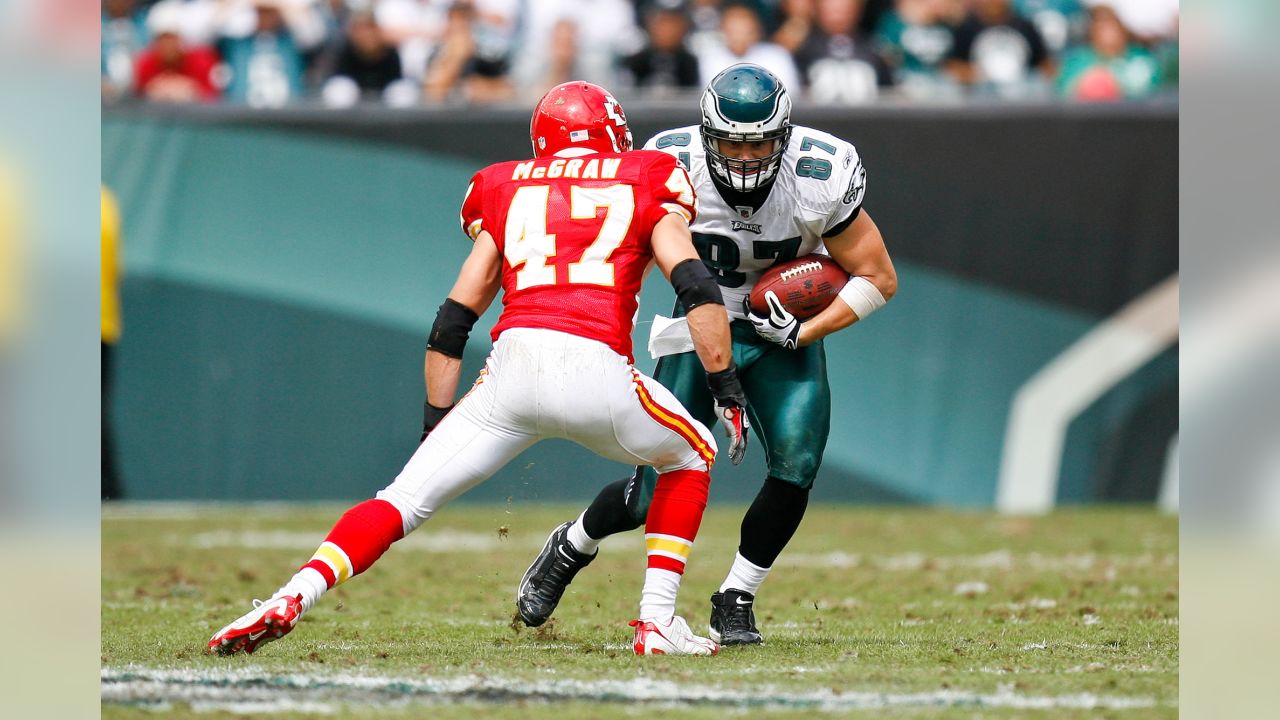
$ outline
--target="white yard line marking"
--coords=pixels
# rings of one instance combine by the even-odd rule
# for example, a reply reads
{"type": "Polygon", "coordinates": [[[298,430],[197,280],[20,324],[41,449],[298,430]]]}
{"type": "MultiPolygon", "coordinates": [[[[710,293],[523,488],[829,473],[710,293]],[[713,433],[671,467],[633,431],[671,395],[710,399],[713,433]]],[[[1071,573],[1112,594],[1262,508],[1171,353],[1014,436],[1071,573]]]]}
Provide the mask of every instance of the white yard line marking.
{"type": "Polygon", "coordinates": [[[946,690],[916,693],[891,693],[824,689],[807,692],[784,692],[765,686],[749,690],[637,678],[625,681],[605,680],[590,682],[567,680],[545,681],[468,676],[437,678],[372,676],[345,674],[307,675],[272,675],[253,665],[236,670],[174,670],[128,666],[101,670],[103,702],[152,706],[177,703],[242,712],[307,707],[326,712],[339,705],[401,705],[407,702],[437,702],[588,701],[663,705],[708,704],[767,709],[797,709],[831,711],[911,707],[1013,708],[1018,709],[1102,709],[1117,710],[1152,707],[1157,704],[1153,698],[1096,695],[1089,693],[1049,696],[1026,695],[1015,692],[1012,685],[1002,685],[992,693],[946,690]]]}

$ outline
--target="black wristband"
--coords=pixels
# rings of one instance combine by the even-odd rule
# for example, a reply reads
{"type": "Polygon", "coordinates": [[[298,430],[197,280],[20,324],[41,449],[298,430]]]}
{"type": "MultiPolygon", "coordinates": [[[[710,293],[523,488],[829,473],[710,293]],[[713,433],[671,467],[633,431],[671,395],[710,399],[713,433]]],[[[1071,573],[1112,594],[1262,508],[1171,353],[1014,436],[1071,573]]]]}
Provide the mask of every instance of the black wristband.
{"type": "Polygon", "coordinates": [[[444,408],[439,408],[432,405],[428,401],[424,403],[424,411],[423,428],[424,434],[431,432],[442,419],[453,409],[454,405],[444,408]]]}
{"type": "Polygon", "coordinates": [[[739,377],[737,373],[737,365],[731,361],[729,366],[720,372],[707,372],[707,384],[714,398],[722,404],[726,401],[745,407],[747,403],[745,394],[739,377]]]}

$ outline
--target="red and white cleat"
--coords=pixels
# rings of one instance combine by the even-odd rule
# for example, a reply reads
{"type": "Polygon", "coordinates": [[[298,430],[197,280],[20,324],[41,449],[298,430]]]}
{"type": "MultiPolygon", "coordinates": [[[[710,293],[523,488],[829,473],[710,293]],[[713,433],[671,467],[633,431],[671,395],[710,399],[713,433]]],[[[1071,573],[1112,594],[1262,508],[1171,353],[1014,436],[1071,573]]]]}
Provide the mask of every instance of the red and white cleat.
{"type": "Polygon", "coordinates": [[[628,623],[636,629],[632,648],[637,655],[699,655],[706,656],[715,655],[720,647],[713,641],[693,634],[683,617],[675,616],[666,622],[640,619],[628,623]]]}
{"type": "Polygon", "coordinates": [[[283,637],[293,629],[302,614],[301,595],[275,597],[265,602],[254,600],[254,609],[215,633],[208,644],[209,651],[224,655],[232,655],[240,652],[253,653],[260,645],[283,637]]]}

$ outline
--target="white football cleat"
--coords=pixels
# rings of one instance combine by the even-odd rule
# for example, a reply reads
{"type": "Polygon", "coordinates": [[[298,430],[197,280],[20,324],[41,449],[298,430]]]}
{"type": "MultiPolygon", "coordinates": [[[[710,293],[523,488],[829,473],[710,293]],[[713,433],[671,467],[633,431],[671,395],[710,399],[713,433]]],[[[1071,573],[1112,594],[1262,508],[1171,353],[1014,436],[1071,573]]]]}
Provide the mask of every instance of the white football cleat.
{"type": "Polygon", "coordinates": [[[667,622],[640,619],[634,620],[629,623],[635,630],[633,649],[637,655],[697,655],[708,656],[717,654],[719,647],[714,641],[694,634],[682,617],[674,616],[667,622]]]}
{"type": "Polygon", "coordinates": [[[282,637],[290,632],[302,615],[301,595],[275,597],[265,602],[254,600],[254,609],[234,621],[213,635],[208,644],[208,650],[223,655],[231,655],[241,652],[252,653],[262,644],[282,637]]]}

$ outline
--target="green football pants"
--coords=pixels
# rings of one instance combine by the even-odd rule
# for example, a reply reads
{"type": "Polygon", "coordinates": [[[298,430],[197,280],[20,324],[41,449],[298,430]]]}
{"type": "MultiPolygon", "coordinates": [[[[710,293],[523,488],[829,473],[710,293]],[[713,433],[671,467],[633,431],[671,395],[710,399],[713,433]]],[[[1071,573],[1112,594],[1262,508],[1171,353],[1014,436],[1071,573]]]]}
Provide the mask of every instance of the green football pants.
{"type": "MultiPolygon", "coordinates": [[[[810,488],[818,471],[830,430],[830,390],[826,369],[825,352],[821,341],[795,350],[789,350],[760,338],[748,322],[736,319],[731,325],[733,340],[733,356],[750,405],[749,418],[760,448],[748,448],[748,457],[763,450],[769,476],[805,489],[810,488]]],[[[672,392],[695,418],[710,428],[715,422],[714,401],[706,384],[706,373],[695,352],[664,357],[658,362],[653,377],[672,392]]],[[[632,488],[630,506],[634,519],[643,521],[656,485],[656,473],[650,468],[638,468],[639,494],[632,488]]],[[[717,442],[723,442],[723,434],[717,431],[717,442]]]]}

